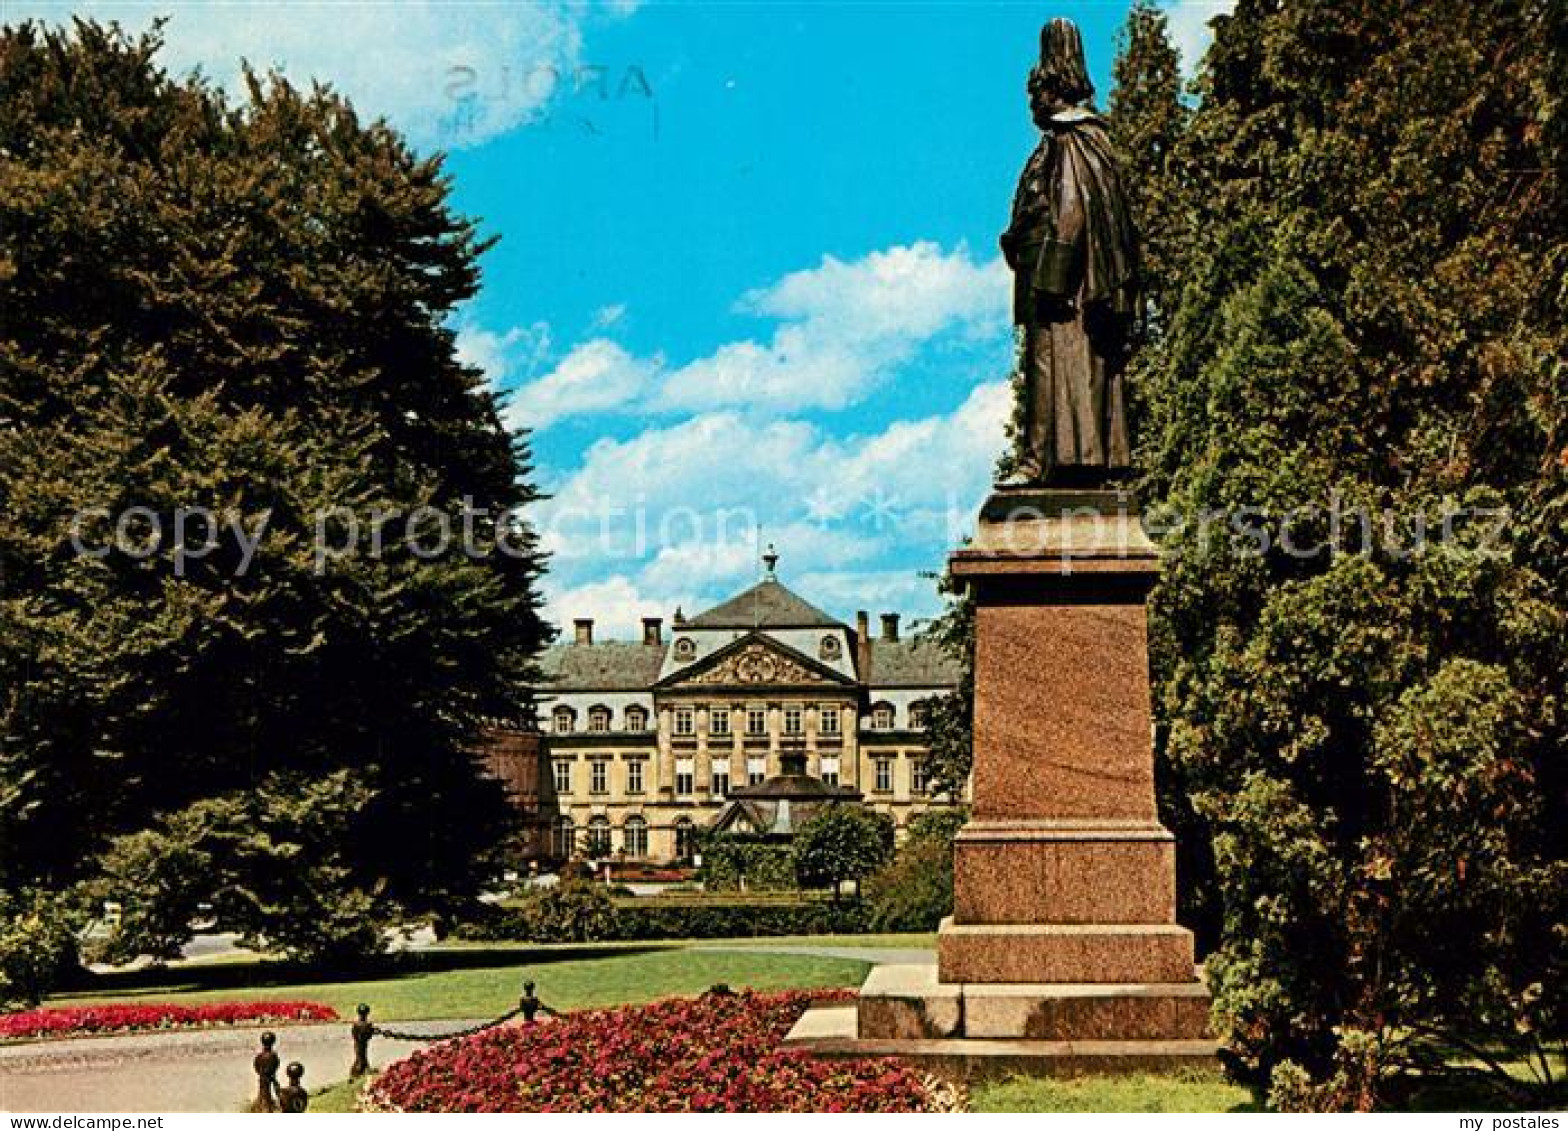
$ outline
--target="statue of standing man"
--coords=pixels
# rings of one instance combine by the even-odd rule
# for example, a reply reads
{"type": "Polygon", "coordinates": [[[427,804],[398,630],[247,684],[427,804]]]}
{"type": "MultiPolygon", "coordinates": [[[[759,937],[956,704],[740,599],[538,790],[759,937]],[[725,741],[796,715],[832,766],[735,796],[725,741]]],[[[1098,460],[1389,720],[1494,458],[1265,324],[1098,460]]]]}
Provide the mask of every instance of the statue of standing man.
{"type": "Polygon", "coordinates": [[[1012,483],[1091,488],[1113,482],[1130,467],[1130,454],[1123,380],[1131,330],[1140,306],[1136,237],[1106,124],[1094,110],[1080,32],[1070,20],[1054,19],[1042,28],[1040,61],[1027,80],[1030,111],[1043,136],[1024,168],[1014,199],[1011,224],[999,241],[1014,278],[1014,322],[1024,327],[1023,402],[1012,483]]]}

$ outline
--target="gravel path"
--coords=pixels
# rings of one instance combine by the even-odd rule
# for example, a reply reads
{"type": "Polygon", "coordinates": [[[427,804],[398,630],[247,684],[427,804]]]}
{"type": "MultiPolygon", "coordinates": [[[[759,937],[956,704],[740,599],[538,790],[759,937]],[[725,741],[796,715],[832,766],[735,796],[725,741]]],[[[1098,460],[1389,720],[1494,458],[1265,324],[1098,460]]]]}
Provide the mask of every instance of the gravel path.
{"type": "MultiPolygon", "coordinates": [[[[257,1090],[251,1060],[259,1049],[259,1028],[244,1028],[95,1037],[0,1046],[0,1109],[16,1112],[232,1112],[243,1110],[257,1090]]],[[[314,1089],[346,1078],[352,1057],[347,1022],[277,1027],[279,1053],[285,1064],[296,1059],[305,1065],[305,1084],[314,1089]]],[[[371,1046],[373,1065],[402,1058],[422,1044],[378,1039],[371,1046]]],[[[460,1030],[474,1021],[388,1023],[399,1030],[436,1034],[460,1030]]]]}

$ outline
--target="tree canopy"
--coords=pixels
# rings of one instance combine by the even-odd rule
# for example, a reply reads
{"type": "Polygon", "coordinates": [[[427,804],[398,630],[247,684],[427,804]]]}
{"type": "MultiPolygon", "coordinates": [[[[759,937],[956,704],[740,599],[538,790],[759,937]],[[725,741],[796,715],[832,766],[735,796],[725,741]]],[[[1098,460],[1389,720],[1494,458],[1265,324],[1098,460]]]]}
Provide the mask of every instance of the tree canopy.
{"type": "Polygon", "coordinates": [[[0,884],[59,884],[94,874],[110,836],[210,828],[250,793],[280,797],[286,783],[353,783],[299,794],[336,807],[351,787],[357,803],[325,821],[342,887],[414,912],[471,897],[512,818],[500,786],[479,774],[473,755],[482,719],[522,715],[547,630],[539,615],[540,551],[515,510],[536,498],[526,438],[508,433],[483,374],[458,360],[451,317],[476,290],[485,238],[452,208],[440,158],[418,155],[384,122],[365,122],[332,90],[248,74],[248,96],[235,104],[200,78],[173,78],[159,67],[160,30],[137,37],[80,19],[64,30],[23,23],[0,33],[0,843],[0,884]],[[443,522],[489,553],[428,552],[443,522]],[[216,516],[176,537],[175,520],[194,507],[216,516]],[[388,516],[372,546],[375,511],[388,516]]]}

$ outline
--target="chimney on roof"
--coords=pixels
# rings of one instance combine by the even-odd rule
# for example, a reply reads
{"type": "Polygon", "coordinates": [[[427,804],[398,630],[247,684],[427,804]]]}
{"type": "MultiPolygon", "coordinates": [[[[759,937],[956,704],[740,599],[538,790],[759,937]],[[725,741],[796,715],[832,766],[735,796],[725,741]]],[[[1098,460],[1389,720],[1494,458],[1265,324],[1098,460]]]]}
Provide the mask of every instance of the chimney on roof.
{"type": "Polygon", "coordinates": [[[643,631],[643,644],[648,645],[660,645],[662,641],[662,617],[643,617],[642,621],[643,631]]]}
{"type": "Polygon", "coordinates": [[[574,620],[575,643],[581,645],[591,645],[593,641],[593,618],[578,618],[574,620]]]}
{"type": "Polygon", "coordinates": [[[900,615],[896,613],[884,613],[880,616],[882,632],[882,638],[889,642],[898,642],[899,638],[900,615]]]}
{"type": "Polygon", "coordinates": [[[856,660],[857,674],[862,681],[870,678],[870,665],[871,643],[869,615],[865,610],[856,612],[856,660]]]}

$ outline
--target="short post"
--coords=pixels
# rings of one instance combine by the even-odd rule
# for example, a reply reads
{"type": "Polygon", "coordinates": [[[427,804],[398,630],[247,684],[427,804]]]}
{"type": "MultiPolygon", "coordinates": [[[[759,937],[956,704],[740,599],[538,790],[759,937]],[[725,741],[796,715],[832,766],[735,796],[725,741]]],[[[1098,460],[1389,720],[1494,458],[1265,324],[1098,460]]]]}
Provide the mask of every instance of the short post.
{"type": "Polygon", "coordinates": [[[370,1069],[368,1054],[369,1043],[376,1032],[376,1027],[370,1020],[370,1007],[363,1003],[357,1006],[357,1019],[351,1026],[351,1036],[354,1052],[354,1056],[350,1071],[350,1079],[356,1079],[369,1073],[370,1069]]]}
{"type": "Polygon", "coordinates": [[[546,1005],[542,1001],[536,994],[536,984],[530,979],[524,983],[523,994],[519,1001],[519,1009],[525,1024],[532,1024],[538,1014],[542,1013],[547,1016],[554,1017],[559,1016],[557,1011],[546,1005]]]}
{"type": "Polygon", "coordinates": [[[288,1083],[278,1091],[281,1111],[285,1113],[305,1113],[308,1107],[309,1096],[302,1082],[305,1067],[299,1062],[291,1062],[286,1069],[288,1083]]]}
{"type": "Polygon", "coordinates": [[[276,1043],[276,1035],[270,1031],[265,1031],[260,1036],[261,1049],[253,1060],[253,1067],[257,1077],[257,1093],[250,1110],[256,1113],[277,1112],[278,1074],[280,1058],[274,1047],[276,1043]]]}

